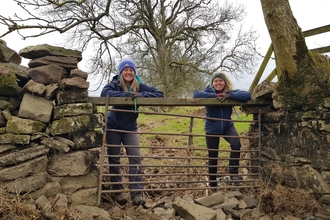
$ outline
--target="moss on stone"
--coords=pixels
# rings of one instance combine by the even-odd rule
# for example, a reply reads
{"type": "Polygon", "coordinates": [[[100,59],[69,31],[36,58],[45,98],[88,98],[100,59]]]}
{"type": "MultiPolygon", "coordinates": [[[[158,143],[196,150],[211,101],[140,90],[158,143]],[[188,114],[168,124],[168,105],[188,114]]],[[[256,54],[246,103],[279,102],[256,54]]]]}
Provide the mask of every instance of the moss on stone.
{"type": "Polygon", "coordinates": [[[0,144],[29,144],[30,142],[30,136],[28,135],[18,135],[9,133],[5,133],[5,134],[0,135],[0,144]]]}
{"type": "Polygon", "coordinates": [[[282,78],[275,87],[275,91],[277,101],[282,103],[282,106],[284,106],[288,109],[304,109],[302,110],[314,109],[319,106],[323,106],[324,99],[330,96],[330,65],[326,65],[326,62],[321,62],[322,58],[318,55],[311,56],[314,57],[312,64],[312,66],[305,66],[302,72],[298,74],[293,78],[289,78],[288,75],[284,71],[282,78]]]}
{"type": "Polygon", "coordinates": [[[62,118],[58,120],[53,121],[53,123],[51,127],[51,132],[53,135],[62,134],[67,134],[72,133],[79,132],[83,131],[84,132],[87,130],[91,130],[94,128],[95,120],[93,116],[93,114],[87,114],[85,115],[70,117],[62,118]]]}

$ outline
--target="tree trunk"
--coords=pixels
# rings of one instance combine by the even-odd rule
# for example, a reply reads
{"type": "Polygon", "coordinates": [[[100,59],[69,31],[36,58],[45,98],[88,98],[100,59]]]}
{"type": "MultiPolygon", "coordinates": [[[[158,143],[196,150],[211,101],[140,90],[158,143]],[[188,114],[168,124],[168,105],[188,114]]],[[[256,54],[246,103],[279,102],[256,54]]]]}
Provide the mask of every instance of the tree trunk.
{"type": "Polygon", "coordinates": [[[292,13],[291,8],[289,4],[289,0],[261,0],[262,8],[266,25],[268,29],[272,42],[277,64],[283,72],[278,77],[278,82],[275,88],[275,93],[273,94],[274,104],[275,108],[294,109],[303,109],[307,110],[322,106],[325,98],[330,96],[329,84],[330,66],[329,58],[317,53],[312,52],[308,50],[303,33],[292,13]]]}

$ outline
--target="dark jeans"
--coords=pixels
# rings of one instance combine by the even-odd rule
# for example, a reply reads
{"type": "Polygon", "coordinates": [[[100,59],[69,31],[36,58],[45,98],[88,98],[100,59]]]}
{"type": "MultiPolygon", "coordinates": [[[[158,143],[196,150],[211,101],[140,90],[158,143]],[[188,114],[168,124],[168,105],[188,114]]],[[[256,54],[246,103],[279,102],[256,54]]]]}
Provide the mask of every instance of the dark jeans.
{"type": "MultiPolygon", "coordinates": [[[[216,181],[215,183],[217,171],[218,156],[218,152],[217,150],[219,149],[220,137],[210,137],[206,136],[206,142],[207,148],[212,149],[208,151],[208,157],[210,158],[208,162],[209,168],[208,166],[210,185],[212,186],[216,186],[216,181]]],[[[232,174],[238,174],[238,168],[239,164],[240,152],[231,152],[230,154],[229,167],[229,173],[232,174]]],[[[240,150],[241,145],[240,144],[240,139],[238,138],[226,137],[225,140],[230,144],[231,150],[240,150]]],[[[238,134],[234,126],[232,126],[221,135],[232,136],[238,136],[238,134]]],[[[213,134],[207,133],[205,134],[209,135],[213,134]]]]}
{"type": "MultiPolygon", "coordinates": [[[[107,134],[107,144],[112,145],[121,145],[119,144],[128,145],[132,145],[139,146],[139,139],[138,134],[131,134],[118,132],[114,132],[108,131],[107,134]]],[[[130,156],[139,156],[137,157],[129,157],[129,164],[137,166],[129,166],[129,174],[141,174],[142,172],[139,166],[141,164],[140,153],[140,147],[125,147],[126,154],[130,156]]],[[[109,157],[108,159],[110,166],[109,168],[110,174],[121,174],[120,167],[118,166],[111,166],[111,164],[120,164],[120,157],[114,157],[111,155],[120,155],[121,147],[112,146],[108,146],[108,153],[109,157]]],[[[142,182],[142,176],[136,176],[132,175],[134,176],[129,176],[129,182],[142,182]]],[[[122,183],[122,176],[111,176],[110,178],[111,182],[116,183],[122,183]]],[[[143,189],[143,184],[129,184],[129,189],[143,189]]],[[[122,184],[114,184],[112,189],[118,190],[124,188],[122,184]]],[[[131,197],[134,198],[142,193],[140,192],[131,192],[131,197]]]]}

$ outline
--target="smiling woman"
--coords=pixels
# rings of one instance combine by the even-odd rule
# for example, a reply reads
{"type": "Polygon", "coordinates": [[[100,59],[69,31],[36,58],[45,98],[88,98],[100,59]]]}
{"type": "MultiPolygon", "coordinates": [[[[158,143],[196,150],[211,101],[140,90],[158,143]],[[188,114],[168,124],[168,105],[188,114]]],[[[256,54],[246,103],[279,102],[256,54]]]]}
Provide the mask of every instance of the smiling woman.
{"type": "MultiPolygon", "coordinates": [[[[224,139],[229,143],[232,151],[230,154],[229,167],[230,179],[242,180],[242,177],[238,175],[240,153],[241,145],[238,132],[234,126],[234,122],[231,121],[233,110],[232,106],[206,106],[206,115],[207,119],[204,127],[206,135],[205,139],[208,150],[209,162],[208,161],[209,180],[209,184],[212,188],[217,186],[216,180],[217,174],[218,152],[220,141],[219,135],[225,135],[224,139]]],[[[242,102],[250,101],[251,97],[250,92],[238,90],[233,90],[231,80],[223,73],[216,73],[211,76],[210,83],[203,91],[196,91],[194,94],[194,98],[213,98],[217,97],[218,101],[231,100],[242,102]]]]}
{"type": "MultiPolygon", "coordinates": [[[[121,149],[118,145],[124,144],[128,156],[130,165],[129,170],[129,174],[136,174],[129,177],[129,182],[136,182],[128,185],[131,190],[135,190],[129,193],[134,206],[135,205],[139,206],[145,204],[142,192],[139,190],[143,189],[142,178],[142,171],[140,167],[141,161],[140,157],[139,136],[135,133],[126,133],[129,132],[136,132],[138,128],[137,121],[138,113],[134,112],[123,112],[109,111],[107,118],[106,143],[107,141],[108,150],[109,172],[115,176],[110,176],[110,179],[113,184],[111,189],[118,190],[114,199],[118,204],[123,205],[127,203],[128,199],[128,195],[119,191],[125,188],[122,183],[123,178],[120,174],[120,167],[115,165],[120,164],[121,149]]],[[[153,97],[159,98],[164,97],[164,93],[155,88],[141,82],[137,76],[136,64],[132,60],[126,59],[120,62],[118,69],[118,75],[115,76],[111,82],[104,87],[101,93],[102,97],[110,96],[111,97],[130,97],[134,98],[139,97],[153,97]]],[[[134,110],[132,106],[122,107],[124,106],[114,106],[111,108],[115,109],[134,110]]]]}

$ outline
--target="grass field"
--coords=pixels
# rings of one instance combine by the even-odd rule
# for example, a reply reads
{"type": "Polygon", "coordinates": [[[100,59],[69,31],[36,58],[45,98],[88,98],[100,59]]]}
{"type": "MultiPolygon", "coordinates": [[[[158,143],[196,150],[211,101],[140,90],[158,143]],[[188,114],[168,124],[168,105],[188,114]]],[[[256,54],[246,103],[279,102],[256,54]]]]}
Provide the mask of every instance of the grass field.
{"type": "MultiPolygon", "coordinates": [[[[182,115],[182,116],[152,115],[141,114],[139,115],[138,122],[140,129],[146,132],[176,133],[181,134],[190,133],[190,124],[193,117],[193,124],[191,133],[199,135],[205,135],[204,127],[205,119],[201,118],[205,115],[204,107],[176,107],[165,113],[167,114],[182,115]]],[[[249,128],[249,123],[243,121],[248,120],[252,120],[252,115],[247,116],[237,108],[233,111],[232,120],[242,120],[242,122],[234,122],[237,130],[239,134],[247,132],[249,128]]],[[[200,137],[196,136],[198,137],[193,137],[193,145],[196,147],[205,147],[205,137],[200,137]]],[[[181,139],[180,143],[184,145],[188,145],[188,137],[181,139]]],[[[228,149],[228,144],[226,141],[222,141],[221,145],[224,149],[228,149]]],[[[141,145],[146,144],[145,140],[143,137],[141,140],[141,145]]],[[[152,139],[157,137],[157,135],[149,135],[148,137],[152,139]]],[[[143,109],[142,111],[147,111],[147,109],[143,109]]]]}

